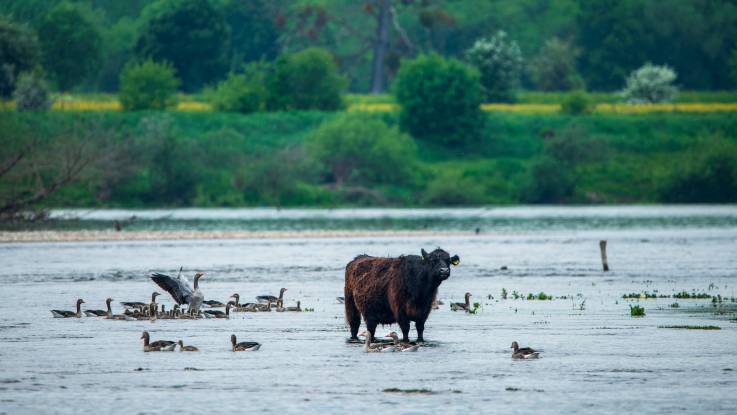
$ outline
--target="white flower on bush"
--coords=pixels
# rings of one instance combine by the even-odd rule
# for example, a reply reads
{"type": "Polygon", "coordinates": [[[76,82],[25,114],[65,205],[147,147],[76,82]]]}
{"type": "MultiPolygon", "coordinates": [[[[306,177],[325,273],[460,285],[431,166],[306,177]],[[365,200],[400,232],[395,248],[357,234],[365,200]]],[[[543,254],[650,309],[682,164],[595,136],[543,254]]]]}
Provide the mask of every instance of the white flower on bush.
{"type": "Polygon", "coordinates": [[[678,89],[673,83],[677,77],[676,72],[668,66],[659,66],[648,63],[640,68],[632,72],[626,81],[626,85],[624,89],[620,94],[625,102],[632,103],[651,103],[668,102],[674,99],[678,89]]]}
{"type": "Polygon", "coordinates": [[[486,99],[490,101],[511,101],[513,97],[513,90],[518,87],[523,62],[522,53],[516,41],[509,39],[507,33],[503,31],[499,31],[493,36],[476,40],[474,44],[467,52],[468,60],[479,69],[481,76],[481,82],[486,94],[486,99]]]}

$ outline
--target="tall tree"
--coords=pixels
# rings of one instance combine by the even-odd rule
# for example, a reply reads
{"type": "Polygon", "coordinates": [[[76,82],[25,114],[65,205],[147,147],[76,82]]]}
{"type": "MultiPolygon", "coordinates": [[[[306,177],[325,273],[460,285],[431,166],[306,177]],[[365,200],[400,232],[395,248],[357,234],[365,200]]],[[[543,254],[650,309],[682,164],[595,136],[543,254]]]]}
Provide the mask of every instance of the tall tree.
{"type": "Polygon", "coordinates": [[[169,62],[174,66],[185,90],[194,91],[211,82],[222,78],[227,69],[226,54],[229,42],[229,32],[223,13],[207,0],[159,0],[146,8],[143,13],[145,20],[136,45],[136,52],[140,57],[169,62]]]}
{"type": "Polygon", "coordinates": [[[35,34],[25,26],[16,23],[0,17],[0,96],[5,97],[9,97],[13,91],[15,83],[20,73],[26,71],[33,69],[39,62],[40,50],[35,34]]]}
{"type": "Polygon", "coordinates": [[[75,86],[98,68],[100,61],[102,46],[100,31],[93,23],[90,11],[74,4],[64,2],[51,9],[44,19],[39,29],[39,39],[41,44],[44,66],[62,91],[66,91],[75,86]]]}
{"type": "Polygon", "coordinates": [[[278,33],[274,24],[275,12],[271,3],[264,0],[227,0],[224,6],[224,12],[231,34],[231,40],[228,55],[231,70],[238,70],[243,63],[264,59],[271,60],[276,57],[279,51],[278,38],[278,33]]]}

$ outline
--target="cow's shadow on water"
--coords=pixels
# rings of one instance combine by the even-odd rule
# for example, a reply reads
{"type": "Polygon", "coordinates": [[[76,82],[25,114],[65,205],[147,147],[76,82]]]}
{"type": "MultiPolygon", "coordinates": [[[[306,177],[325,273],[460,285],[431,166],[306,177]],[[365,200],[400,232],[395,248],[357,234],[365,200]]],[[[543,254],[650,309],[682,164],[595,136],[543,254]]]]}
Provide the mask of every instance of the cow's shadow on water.
{"type": "MultiPolygon", "coordinates": [[[[419,343],[422,348],[426,347],[430,348],[441,347],[445,344],[443,342],[428,340],[423,341],[425,342],[419,343]]],[[[364,346],[366,340],[360,339],[356,339],[346,338],[345,343],[349,345],[360,346],[364,346]]],[[[390,339],[376,339],[381,341],[379,342],[389,344],[390,339]]],[[[410,343],[415,344],[412,340],[410,343]]]]}

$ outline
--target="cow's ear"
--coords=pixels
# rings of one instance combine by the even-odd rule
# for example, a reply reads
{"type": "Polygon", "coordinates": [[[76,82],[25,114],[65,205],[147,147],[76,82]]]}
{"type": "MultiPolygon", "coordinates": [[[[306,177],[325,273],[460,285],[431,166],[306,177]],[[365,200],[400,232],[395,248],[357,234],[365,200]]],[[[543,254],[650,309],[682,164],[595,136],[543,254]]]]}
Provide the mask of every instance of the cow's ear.
{"type": "Polygon", "coordinates": [[[459,265],[460,261],[460,259],[458,255],[454,255],[454,256],[450,258],[450,260],[451,264],[455,266],[459,265]]]}
{"type": "Polygon", "coordinates": [[[423,249],[425,248],[421,248],[421,255],[423,260],[427,260],[428,258],[428,253],[423,249]]]}

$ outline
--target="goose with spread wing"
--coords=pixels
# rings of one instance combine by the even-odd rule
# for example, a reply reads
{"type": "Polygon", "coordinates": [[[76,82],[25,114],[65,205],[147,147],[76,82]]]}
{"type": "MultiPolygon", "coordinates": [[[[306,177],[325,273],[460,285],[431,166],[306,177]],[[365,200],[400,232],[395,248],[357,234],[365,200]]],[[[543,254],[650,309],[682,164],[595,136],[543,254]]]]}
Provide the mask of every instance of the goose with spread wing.
{"type": "Polygon", "coordinates": [[[198,285],[199,280],[204,274],[199,272],[194,275],[193,288],[190,288],[189,282],[185,276],[179,275],[175,278],[161,273],[155,273],[151,274],[151,279],[160,287],[169,293],[178,305],[187,304],[190,312],[198,312],[204,300],[204,296],[198,285]]]}

